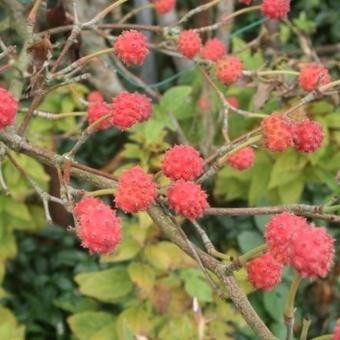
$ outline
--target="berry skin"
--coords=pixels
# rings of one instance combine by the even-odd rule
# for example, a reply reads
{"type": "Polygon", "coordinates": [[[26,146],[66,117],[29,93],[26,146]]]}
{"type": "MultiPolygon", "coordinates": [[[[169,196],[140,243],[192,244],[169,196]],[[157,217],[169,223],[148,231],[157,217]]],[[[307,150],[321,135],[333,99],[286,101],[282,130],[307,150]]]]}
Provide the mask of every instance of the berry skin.
{"type": "Polygon", "coordinates": [[[331,79],[331,78],[327,69],[322,65],[318,63],[310,63],[303,67],[301,71],[300,70],[299,81],[300,85],[304,90],[309,92],[315,90],[318,86],[319,85],[325,85],[329,83],[331,79]]]}
{"type": "Polygon", "coordinates": [[[277,262],[270,252],[268,252],[252,260],[247,264],[247,271],[249,280],[256,289],[261,289],[269,291],[281,281],[281,277],[283,265],[277,262]]]}
{"type": "Polygon", "coordinates": [[[88,102],[100,102],[104,101],[104,98],[102,94],[98,91],[92,91],[88,94],[87,98],[88,102]]]}
{"type": "Polygon", "coordinates": [[[338,319],[336,323],[335,329],[332,337],[332,340],[340,340],[340,319],[338,319]]]}
{"type": "MultiPolygon", "coordinates": [[[[93,101],[89,101],[88,110],[88,117],[87,117],[90,124],[94,123],[96,121],[100,118],[110,113],[110,106],[103,100],[99,100],[93,99],[94,96],[92,96],[92,100],[93,101]]],[[[110,118],[108,118],[103,121],[97,125],[97,130],[102,130],[107,128],[111,126],[110,118]]],[[[99,95],[98,98],[99,99],[99,95]]]]}
{"type": "Polygon", "coordinates": [[[194,58],[199,52],[201,48],[202,44],[201,39],[198,33],[197,33],[192,30],[185,30],[180,33],[177,43],[177,46],[180,53],[184,56],[190,59],[194,58]]]}
{"type": "Polygon", "coordinates": [[[236,152],[229,156],[227,161],[230,166],[235,169],[240,171],[248,169],[254,164],[255,160],[255,153],[252,147],[244,147],[236,152]]]}
{"type": "Polygon", "coordinates": [[[137,123],[145,122],[151,116],[152,110],[152,106],[151,99],[146,96],[142,94],[136,93],[122,92],[114,98],[112,102],[112,110],[111,123],[119,129],[126,129],[132,126],[137,123]]]}
{"type": "Polygon", "coordinates": [[[164,14],[170,11],[174,8],[176,4],[176,0],[150,0],[150,2],[154,4],[156,12],[159,14],[164,14]]]}
{"type": "Polygon", "coordinates": [[[224,42],[219,39],[215,38],[207,41],[204,46],[202,50],[202,57],[207,60],[209,60],[215,62],[223,57],[225,53],[225,49],[224,42]]]}
{"type": "Polygon", "coordinates": [[[271,19],[286,19],[287,15],[290,10],[290,0],[263,0],[263,2],[261,6],[261,10],[263,14],[264,15],[271,19]]]}
{"type": "Polygon", "coordinates": [[[293,135],[294,145],[295,149],[301,152],[308,153],[312,153],[319,149],[324,139],[324,134],[322,126],[318,122],[309,120],[306,120],[296,123],[293,130],[293,135]]]}
{"type": "Polygon", "coordinates": [[[208,112],[212,110],[212,104],[210,99],[208,95],[204,94],[202,94],[199,99],[197,103],[197,105],[200,111],[204,112],[208,112]]]}
{"type": "Polygon", "coordinates": [[[237,109],[239,107],[239,103],[238,99],[234,96],[229,96],[231,97],[227,97],[226,100],[228,103],[228,104],[232,106],[232,107],[237,109]]]}
{"type": "Polygon", "coordinates": [[[320,227],[306,226],[298,233],[294,234],[291,240],[291,252],[290,265],[303,277],[312,278],[321,277],[325,277],[329,271],[334,259],[335,252],[334,245],[334,239],[328,234],[326,229],[320,227]]]}
{"type": "Polygon", "coordinates": [[[286,212],[284,212],[279,214],[272,217],[266,226],[265,233],[265,237],[268,247],[268,249],[277,261],[283,264],[289,263],[291,256],[291,240],[295,234],[301,236],[302,230],[309,226],[305,218],[286,212]]]}
{"type": "Polygon", "coordinates": [[[273,113],[273,114],[263,119],[261,126],[265,145],[269,150],[274,151],[280,152],[284,151],[288,148],[293,145],[293,138],[292,127],[289,121],[278,113],[273,113]]]}
{"type": "Polygon", "coordinates": [[[250,5],[252,2],[252,0],[240,0],[239,2],[246,5],[250,5]]]}
{"type": "Polygon", "coordinates": [[[92,253],[106,254],[110,253],[114,250],[121,239],[121,224],[120,220],[116,215],[115,211],[98,199],[85,197],[77,204],[74,210],[77,221],[76,231],[77,235],[82,242],[82,247],[87,248],[92,253]]]}
{"type": "Polygon", "coordinates": [[[243,66],[239,58],[233,55],[229,55],[225,56],[217,62],[216,67],[216,74],[218,79],[224,84],[230,84],[234,83],[241,78],[243,69],[243,66]]]}
{"type": "Polygon", "coordinates": [[[115,54],[116,54],[118,58],[128,65],[142,65],[149,52],[147,41],[147,39],[145,35],[135,30],[123,31],[119,36],[118,36],[114,45],[115,54]]]}
{"type": "Polygon", "coordinates": [[[182,179],[187,180],[191,180],[197,177],[202,174],[203,168],[203,160],[200,156],[198,151],[194,148],[190,146],[182,145],[176,145],[165,153],[162,163],[162,170],[164,175],[174,180],[182,179]]]}
{"type": "Polygon", "coordinates": [[[115,202],[117,207],[121,209],[125,212],[132,213],[145,210],[154,202],[157,194],[157,190],[156,185],[153,181],[152,176],[148,174],[139,166],[136,166],[132,168],[124,171],[119,178],[115,198],[115,202]]]}
{"type": "Polygon", "coordinates": [[[195,183],[182,180],[178,180],[171,185],[167,193],[167,196],[170,208],[174,210],[177,213],[189,219],[196,219],[202,216],[207,208],[208,208],[207,195],[201,188],[201,186],[195,183]]]}
{"type": "Polygon", "coordinates": [[[2,88],[0,88],[0,129],[1,129],[10,125],[14,122],[15,117],[17,110],[17,104],[16,100],[11,93],[6,90],[2,88]]]}

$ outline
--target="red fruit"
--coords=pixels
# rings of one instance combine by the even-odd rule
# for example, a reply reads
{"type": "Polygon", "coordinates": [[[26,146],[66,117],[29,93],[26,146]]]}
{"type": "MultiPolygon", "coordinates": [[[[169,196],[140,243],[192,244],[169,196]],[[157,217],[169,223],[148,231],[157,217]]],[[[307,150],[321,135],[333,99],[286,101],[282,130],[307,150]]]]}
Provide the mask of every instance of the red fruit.
{"type": "Polygon", "coordinates": [[[147,39],[145,35],[135,30],[128,30],[130,31],[125,31],[120,34],[117,38],[114,45],[114,51],[118,58],[128,65],[142,65],[145,59],[149,52],[147,41],[147,39]]]}
{"type": "Polygon", "coordinates": [[[261,10],[263,14],[271,19],[286,19],[287,15],[290,10],[290,0],[263,0],[262,7],[261,5],[261,10]]]}
{"type": "Polygon", "coordinates": [[[319,276],[321,277],[325,277],[329,271],[334,259],[335,250],[334,247],[334,240],[327,232],[325,228],[319,228],[311,226],[306,226],[297,233],[294,234],[291,240],[291,244],[290,265],[303,277],[314,278],[319,276]]]}
{"type": "Polygon", "coordinates": [[[17,110],[17,102],[16,100],[11,93],[6,90],[2,88],[0,88],[0,129],[1,129],[12,124],[13,124],[17,110]]]}
{"type": "Polygon", "coordinates": [[[175,7],[176,1],[177,0],[150,0],[150,2],[154,4],[156,12],[160,14],[164,14],[170,11],[175,7]]]}
{"type": "Polygon", "coordinates": [[[154,202],[157,194],[156,185],[153,181],[152,175],[147,174],[140,166],[136,166],[132,168],[124,171],[119,178],[116,192],[115,199],[116,206],[126,212],[133,213],[140,211],[145,210],[154,202]]]}
{"type": "Polygon", "coordinates": [[[198,151],[194,148],[190,146],[182,145],[176,145],[165,153],[162,163],[162,170],[164,175],[174,180],[182,179],[187,180],[191,180],[197,177],[202,174],[203,168],[203,160],[200,156],[198,151]]]}
{"type": "Polygon", "coordinates": [[[301,71],[300,72],[299,78],[299,82],[301,86],[304,90],[309,92],[314,90],[320,85],[325,85],[329,83],[331,79],[331,78],[328,71],[323,65],[316,63],[310,63],[303,67],[301,71]]]}
{"type": "Polygon", "coordinates": [[[209,112],[212,108],[212,104],[210,99],[208,95],[204,94],[202,94],[197,103],[197,105],[200,111],[205,112],[209,112]]]}
{"type": "Polygon", "coordinates": [[[289,263],[291,256],[291,241],[294,235],[302,235],[302,230],[308,226],[308,224],[305,218],[286,212],[284,212],[277,215],[273,216],[266,226],[265,233],[265,237],[269,250],[276,260],[283,264],[289,263]]]}
{"type": "Polygon", "coordinates": [[[252,0],[240,0],[240,3],[247,5],[250,5],[252,2],[252,0]]]}
{"type": "Polygon", "coordinates": [[[235,82],[242,77],[243,66],[239,58],[233,55],[227,55],[218,61],[216,65],[216,69],[217,77],[222,83],[227,84],[231,84],[235,82]]]}
{"type": "Polygon", "coordinates": [[[190,59],[194,58],[199,52],[202,46],[201,39],[198,33],[197,33],[192,30],[185,30],[180,33],[177,43],[177,46],[180,53],[184,56],[190,59]]]}
{"type": "Polygon", "coordinates": [[[261,289],[270,291],[276,285],[281,281],[281,277],[283,266],[278,262],[274,258],[271,253],[268,252],[263,255],[252,260],[247,264],[248,279],[256,289],[261,289]]]}
{"type": "Polygon", "coordinates": [[[202,216],[207,208],[208,208],[207,195],[201,188],[201,186],[192,182],[188,182],[183,180],[178,180],[172,184],[167,193],[167,196],[170,208],[174,210],[177,213],[189,219],[196,219],[202,216]]]}
{"type": "MultiPolygon", "coordinates": [[[[110,113],[110,105],[103,101],[90,101],[88,107],[88,120],[90,124],[94,123],[96,121],[100,118],[110,113]]],[[[105,129],[111,126],[110,117],[109,117],[97,125],[97,129],[100,130],[105,129]]]]}
{"type": "Polygon", "coordinates": [[[228,103],[228,104],[232,106],[232,107],[237,109],[239,107],[239,103],[238,99],[234,96],[229,96],[231,97],[227,97],[226,100],[228,103]]]}
{"type": "Polygon", "coordinates": [[[340,340],[340,319],[338,319],[336,325],[333,335],[332,340],[340,340]]]}
{"type": "Polygon", "coordinates": [[[207,41],[204,46],[202,50],[202,57],[205,59],[212,61],[216,61],[220,59],[224,56],[225,52],[225,48],[224,43],[219,39],[215,38],[207,41]]]}
{"type": "Polygon", "coordinates": [[[233,168],[240,171],[245,170],[249,168],[254,164],[255,160],[255,153],[252,147],[244,147],[236,152],[229,156],[227,160],[228,164],[233,168]]]}
{"type": "Polygon", "coordinates": [[[284,151],[289,147],[293,145],[293,139],[292,126],[288,120],[284,117],[277,113],[273,113],[273,114],[263,119],[261,126],[265,145],[269,150],[274,151],[284,151]]]}
{"type": "Polygon", "coordinates": [[[98,91],[91,91],[88,95],[87,99],[89,103],[90,102],[100,102],[104,101],[104,98],[102,94],[98,91]]]}
{"type": "Polygon", "coordinates": [[[318,122],[309,120],[305,120],[300,122],[299,122],[294,126],[293,133],[294,146],[298,151],[307,153],[311,153],[316,151],[321,146],[324,139],[324,134],[322,126],[318,122]]]}
{"type": "Polygon", "coordinates": [[[112,102],[112,110],[111,123],[116,127],[120,129],[126,129],[132,126],[137,123],[145,122],[151,116],[152,110],[152,106],[151,99],[146,96],[142,94],[136,93],[122,92],[114,98],[112,102]]]}
{"type": "Polygon", "coordinates": [[[98,199],[92,198],[83,198],[76,206],[74,211],[78,222],[76,228],[77,235],[82,242],[81,245],[92,253],[107,254],[113,251],[121,239],[121,224],[120,220],[116,215],[115,211],[98,199]]]}

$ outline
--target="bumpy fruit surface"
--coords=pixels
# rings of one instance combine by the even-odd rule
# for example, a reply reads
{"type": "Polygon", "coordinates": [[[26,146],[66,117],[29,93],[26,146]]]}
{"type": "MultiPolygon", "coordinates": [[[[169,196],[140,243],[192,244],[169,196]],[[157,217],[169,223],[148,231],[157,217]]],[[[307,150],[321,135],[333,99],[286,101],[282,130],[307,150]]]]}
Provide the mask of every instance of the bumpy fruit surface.
{"type": "Polygon", "coordinates": [[[202,174],[203,168],[203,160],[200,156],[198,151],[194,148],[190,146],[184,145],[176,145],[165,153],[162,163],[162,170],[164,175],[174,180],[182,179],[187,180],[191,180],[197,177],[202,174]]]}
{"type": "Polygon", "coordinates": [[[254,164],[255,160],[255,153],[252,147],[244,147],[236,152],[229,156],[227,160],[228,164],[233,168],[240,171],[248,169],[254,164]]]}
{"type": "Polygon", "coordinates": [[[319,227],[308,226],[303,228],[300,232],[293,235],[291,242],[291,254],[290,265],[303,277],[313,278],[320,277],[325,277],[329,271],[333,263],[335,251],[334,244],[334,239],[330,236],[325,228],[319,227]]]}
{"type": "Polygon", "coordinates": [[[301,71],[300,70],[299,81],[300,85],[304,90],[309,92],[315,90],[318,86],[323,85],[325,85],[329,83],[331,79],[330,75],[327,69],[322,65],[318,63],[310,63],[303,67],[301,71]]]}
{"type": "Polygon", "coordinates": [[[263,14],[271,19],[286,19],[288,14],[290,10],[290,0],[263,0],[263,2],[261,6],[261,10],[263,14]]]}
{"type": "Polygon", "coordinates": [[[279,114],[273,112],[273,114],[263,119],[261,126],[265,145],[269,150],[281,152],[293,145],[293,139],[292,126],[288,120],[279,114]]]}
{"type": "Polygon", "coordinates": [[[123,31],[119,36],[118,36],[114,45],[114,51],[118,58],[128,65],[142,65],[149,52],[147,41],[147,39],[145,35],[135,30],[123,31]]]}
{"type": "Polygon", "coordinates": [[[180,33],[177,43],[177,46],[180,53],[184,56],[190,59],[194,58],[199,52],[201,48],[202,44],[201,39],[198,33],[197,33],[192,30],[185,30],[180,33]]]}
{"type": "Polygon", "coordinates": [[[219,39],[215,38],[207,41],[204,46],[202,50],[202,57],[205,59],[212,61],[216,61],[220,59],[224,56],[225,52],[225,48],[224,43],[219,39]]]}
{"type": "Polygon", "coordinates": [[[267,242],[268,249],[277,261],[283,264],[289,263],[291,258],[291,244],[292,238],[296,235],[302,237],[302,231],[309,226],[305,218],[286,212],[284,212],[277,215],[273,216],[267,224],[265,230],[265,238],[267,242]]]}
{"type": "Polygon", "coordinates": [[[338,319],[336,325],[335,329],[333,333],[332,340],[340,340],[340,319],[338,319]]]}
{"type": "Polygon", "coordinates": [[[154,4],[156,12],[160,14],[164,14],[170,11],[175,7],[176,1],[177,0],[150,0],[150,2],[154,4]]]}
{"type": "Polygon", "coordinates": [[[88,102],[99,102],[104,101],[104,98],[102,94],[98,91],[94,90],[95,91],[91,91],[88,95],[87,98],[88,102]]]}
{"type": "Polygon", "coordinates": [[[121,175],[118,180],[117,190],[115,196],[115,200],[116,206],[126,212],[130,213],[134,213],[140,211],[146,210],[155,200],[157,194],[156,185],[153,181],[152,175],[147,174],[140,166],[136,166],[132,168],[124,171],[121,175]]]}
{"type": "Polygon", "coordinates": [[[243,69],[243,66],[239,58],[233,55],[227,55],[218,61],[216,65],[216,74],[218,79],[224,84],[231,84],[235,82],[241,78],[243,69]]]}
{"type": "Polygon", "coordinates": [[[81,241],[81,245],[92,253],[107,254],[113,251],[121,239],[121,224],[120,220],[116,215],[115,211],[98,199],[90,198],[83,198],[76,206],[74,210],[77,221],[76,231],[77,235],[81,241]]]}
{"type": "Polygon", "coordinates": [[[171,185],[167,193],[168,202],[170,207],[177,213],[189,219],[196,219],[202,216],[207,208],[208,208],[207,195],[201,188],[201,186],[192,182],[188,182],[183,180],[178,180],[171,185]]]}
{"type": "Polygon", "coordinates": [[[283,268],[282,264],[281,264],[275,260],[271,253],[267,252],[267,253],[252,260],[247,264],[247,271],[249,280],[255,288],[269,291],[281,281],[282,268],[283,268]]]}
{"type": "Polygon", "coordinates": [[[6,90],[2,88],[0,88],[0,129],[1,129],[12,124],[14,121],[17,110],[17,103],[15,99],[11,93],[6,90]]]}
{"type": "Polygon", "coordinates": [[[294,146],[298,151],[306,153],[310,153],[314,152],[320,148],[324,139],[324,134],[322,126],[318,122],[309,120],[305,120],[300,122],[296,123],[293,129],[293,134],[294,146]]]}
{"type": "MultiPolygon", "coordinates": [[[[92,95],[89,99],[88,110],[88,120],[90,124],[94,123],[96,121],[100,118],[110,113],[111,112],[109,104],[105,102],[103,98],[101,100],[99,96],[101,94],[95,96],[93,92],[92,95]]],[[[108,118],[101,122],[97,126],[97,130],[102,130],[107,128],[111,126],[110,117],[108,117],[108,118]]]]}
{"type": "Polygon", "coordinates": [[[232,106],[232,107],[237,109],[239,107],[239,103],[238,99],[234,96],[229,96],[231,97],[227,97],[226,100],[228,103],[228,104],[232,106]]]}
{"type": "Polygon", "coordinates": [[[146,96],[142,94],[137,93],[122,92],[114,98],[112,102],[112,110],[111,123],[116,127],[120,129],[126,129],[132,126],[137,123],[145,122],[151,116],[152,110],[152,106],[151,99],[146,96]]]}

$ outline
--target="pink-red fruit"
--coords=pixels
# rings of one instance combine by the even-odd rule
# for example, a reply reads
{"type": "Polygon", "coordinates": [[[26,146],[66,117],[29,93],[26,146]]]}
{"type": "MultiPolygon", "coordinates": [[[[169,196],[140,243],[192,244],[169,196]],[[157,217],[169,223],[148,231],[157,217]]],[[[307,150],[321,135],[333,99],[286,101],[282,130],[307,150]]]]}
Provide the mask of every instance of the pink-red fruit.
{"type": "Polygon", "coordinates": [[[17,104],[16,100],[11,93],[6,90],[2,88],[0,88],[0,129],[1,129],[10,125],[14,122],[15,117],[17,110],[17,104]]]}
{"type": "Polygon", "coordinates": [[[332,340],[340,340],[340,319],[338,319],[336,323],[335,329],[332,337],[332,340]]]}
{"type": "Polygon", "coordinates": [[[229,96],[231,97],[227,97],[226,100],[228,103],[228,104],[232,106],[232,107],[237,109],[239,107],[239,103],[238,99],[234,96],[229,96]]]}
{"type": "Polygon", "coordinates": [[[225,53],[225,49],[224,42],[219,39],[215,38],[207,41],[203,47],[202,52],[202,57],[207,60],[209,60],[215,62],[223,57],[225,53]]]}
{"type": "Polygon", "coordinates": [[[290,0],[263,0],[263,2],[261,6],[261,10],[263,14],[264,15],[271,19],[286,19],[288,14],[290,10],[290,0]]]}
{"type": "Polygon", "coordinates": [[[325,85],[329,83],[331,79],[330,75],[327,69],[322,65],[318,63],[310,63],[303,67],[301,71],[300,70],[299,81],[300,85],[304,90],[309,92],[314,90],[319,86],[325,85]]]}
{"type": "Polygon", "coordinates": [[[199,52],[201,48],[202,44],[199,34],[192,30],[185,30],[180,33],[177,43],[177,46],[180,53],[184,56],[190,59],[194,58],[199,52]]]}
{"type": "Polygon", "coordinates": [[[234,169],[242,171],[251,168],[255,161],[255,153],[252,147],[244,147],[236,152],[229,156],[227,160],[228,164],[234,169]]]}
{"type": "Polygon", "coordinates": [[[252,0],[240,0],[239,2],[246,5],[250,5],[252,2],[252,0]]]}
{"type": "Polygon", "coordinates": [[[200,185],[182,180],[178,180],[172,184],[168,190],[167,196],[169,205],[175,212],[189,219],[196,219],[202,216],[208,207],[207,194],[202,190],[200,185]]]}
{"type": "MultiPolygon", "coordinates": [[[[111,112],[109,104],[106,103],[100,93],[95,92],[91,92],[88,98],[89,103],[88,106],[88,120],[91,125],[93,123],[102,117],[109,114],[111,112]]],[[[108,118],[104,120],[97,125],[97,130],[100,130],[105,129],[111,126],[110,117],[108,117],[108,118]]]]}
{"type": "Polygon", "coordinates": [[[237,56],[231,55],[226,55],[216,63],[216,74],[218,79],[224,84],[230,84],[234,83],[242,77],[243,66],[240,60],[237,56]]]}
{"type": "Polygon", "coordinates": [[[132,168],[124,171],[121,175],[118,180],[117,188],[115,196],[115,202],[117,207],[121,209],[125,212],[132,213],[145,210],[154,202],[157,194],[157,190],[156,185],[153,181],[152,175],[147,174],[140,166],[136,166],[132,168]]]}
{"type": "Polygon", "coordinates": [[[197,177],[202,174],[203,168],[203,160],[200,156],[198,151],[194,148],[190,146],[184,145],[176,145],[165,153],[162,163],[162,170],[164,175],[174,180],[182,179],[187,180],[191,180],[197,177]]]}
{"type": "Polygon", "coordinates": [[[268,290],[269,291],[281,281],[281,277],[282,271],[283,266],[278,262],[274,258],[271,253],[267,252],[267,253],[252,260],[247,264],[247,271],[249,280],[256,289],[268,290]]]}
{"type": "Polygon", "coordinates": [[[295,124],[293,130],[293,134],[294,146],[298,151],[306,153],[312,153],[320,148],[324,139],[324,134],[322,126],[318,122],[309,120],[305,120],[295,124]]]}
{"type": "Polygon", "coordinates": [[[125,31],[120,34],[117,38],[114,45],[114,49],[115,53],[119,59],[128,65],[142,65],[149,52],[147,41],[147,39],[145,35],[135,30],[128,30],[130,31],[125,31]]]}
{"type": "Polygon", "coordinates": [[[164,14],[170,11],[175,7],[176,1],[177,0],[149,0],[150,2],[154,4],[155,9],[158,14],[164,14]]]}

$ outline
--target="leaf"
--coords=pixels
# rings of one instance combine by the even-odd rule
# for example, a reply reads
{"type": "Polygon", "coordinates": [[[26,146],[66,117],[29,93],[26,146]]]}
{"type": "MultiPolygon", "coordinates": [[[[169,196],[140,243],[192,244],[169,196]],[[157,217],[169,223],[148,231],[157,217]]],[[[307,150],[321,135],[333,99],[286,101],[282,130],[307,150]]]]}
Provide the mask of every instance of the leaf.
{"type": "Polygon", "coordinates": [[[328,127],[332,128],[336,128],[339,129],[340,127],[340,112],[336,112],[329,114],[325,117],[325,121],[328,127]]]}
{"type": "Polygon", "coordinates": [[[166,320],[165,325],[161,330],[159,334],[159,340],[194,340],[198,339],[197,328],[189,317],[190,316],[183,314],[185,315],[178,315],[166,320]]]}
{"type": "Polygon", "coordinates": [[[165,92],[160,101],[160,104],[163,110],[166,111],[176,113],[176,112],[181,106],[182,105],[189,100],[192,89],[190,86],[175,86],[165,92]]]}
{"type": "Polygon", "coordinates": [[[24,340],[25,338],[25,329],[24,327],[19,325],[15,317],[12,312],[8,309],[1,306],[0,307],[0,339],[13,340],[24,340]]]}
{"type": "Polygon", "coordinates": [[[127,237],[119,244],[115,252],[111,255],[106,255],[101,257],[101,262],[105,263],[108,262],[120,262],[132,259],[133,258],[137,255],[141,248],[141,247],[138,242],[133,239],[129,237],[127,237]]]}
{"type": "Polygon", "coordinates": [[[301,175],[294,180],[284,185],[279,187],[278,190],[281,202],[281,203],[286,204],[295,203],[299,202],[301,196],[304,188],[304,181],[305,179],[302,173],[301,175]]]}
{"type": "Polygon", "coordinates": [[[17,254],[17,247],[16,243],[15,236],[12,230],[3,226],[2,227],[0,222],[1,231],[0,229],[0,260],[2,260],[15,257],[17,254]]]}
{"type": "Polygon", "coordinates": [[[88,296],[93,297],[101,301],[110,303],[114,303],[118,301],[127,295],[132,289],[132,283],[127,272],[125,268],[116,267],[110,269],[96,272],[92,273],[85,273],[79,274],[75,276],[75,280],[78,284],[81,293],[88,296]]]}
{"type": "Polygon", "coordinates": [[[97,332],[92,336],[91,336],[89,340],[117,340],[116,326],[116,322],[112,322],[97,332]]]}
{"type": "Polygon", "coordinates": [[[249,231],[247,230],[240,233],[237,238],[239,246],[242,251],[242,252],[246,252],[264,243],[264,241],[262,235],[256,231],[249,231]]]}
{"type": "Polygon", "coordinates": [[[131,263],[128,268],[128,272],[130,276],[131,281],[137,285],[144,293],[148,295],[150,294],[152,289],[155,282],[155,273],[151,266],[147,265],[148,264],[136,263],[131,263]]]}
{"type": "Polygon", "coordinates": [[[266,311],[277,321],[279,321],[279,322],[283,320],[283,316],[285,305],[287,300],[288,292],[288,288],[285,284],[281,284],[277,286],[272,290],[272,291],[264,293],[263,296],[263,300],[266,311]]]}

